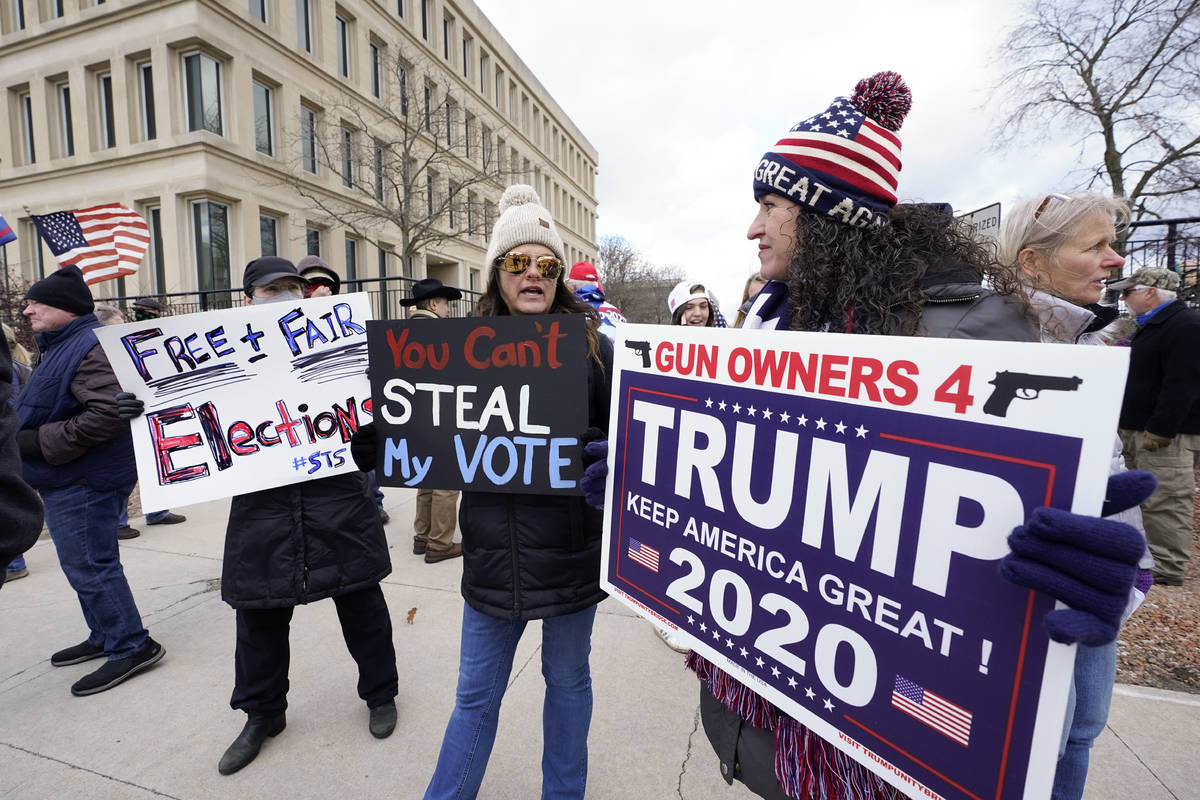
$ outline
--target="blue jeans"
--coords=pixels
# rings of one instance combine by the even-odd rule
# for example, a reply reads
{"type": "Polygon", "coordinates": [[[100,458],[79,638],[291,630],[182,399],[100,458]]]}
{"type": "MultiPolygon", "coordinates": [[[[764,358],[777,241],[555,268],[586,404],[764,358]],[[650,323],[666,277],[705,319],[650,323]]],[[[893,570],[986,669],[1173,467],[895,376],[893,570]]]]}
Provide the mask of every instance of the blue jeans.
{"type": "Polygon", "coordinates": [[[1117,646],[1114,642],[1096,648],[1078,644],[1072,682],[1067,705],[1066,718],[1052,790],[1051,800],[1078,800],[1082,798],[1088,770],[1090,751],[1096,738],[1101,734],[1107,723],[1115,677],[1117,646]]]}
{"type": "Polygon", "coordinates": [[[383,507],[384,495],[379,486],[376,475],[376,471],[373,469],[367,472],[367,481],[369,490],[371,493],[377,508],[382,509],[383,507]]]}
{"type": "MultiPolygon", "coordinates": [[[[460,667],[455,709],[450,717],[433,777],[425,793],[426,800],[475,798],[480,788],[498,728],[500,706],[509,678],[517,645],[527,623],[522,620],[502,620],[489,617],[464,604],[461,640],[460,667]]],[[[542,671],[546,684],[543,714],[542,800],[584,797],[587,773],[587,740],[592,710],[592,695],[589,664],[590,638],[596,611],[595,605],[576,613],[542,620],[542,671]]]]}
{"type": "MultiPolygon", "coordinates": [[[[128,515],[128,502],[134,487],[132,486],[127,490],[121,490],[123,493],[117,525],[118,529],[129,525],[128,515]]],[[[147,524],[156,524],[171,512],[168,508],[167,510],[155,511],[145,513],[145,517],[147,524]]]]}
{"type": "Polygon", "coordinates": [[[26,568],[26,563],[23,556],[17,556],[12,560],[7,568],[7,572],[16,572],[26,568]]]}
{"type": "Polygon", "coordinates": [[[143,645],[148,637],[121,565],[116,533],[121,501],[129,494],[121,490],[95,490],[82,484],[42,491],[46,522],[63,571],[71,587],[76,591],[89,632],[88,642],[103,647],[110,661],[131,655],[143,645]]]}

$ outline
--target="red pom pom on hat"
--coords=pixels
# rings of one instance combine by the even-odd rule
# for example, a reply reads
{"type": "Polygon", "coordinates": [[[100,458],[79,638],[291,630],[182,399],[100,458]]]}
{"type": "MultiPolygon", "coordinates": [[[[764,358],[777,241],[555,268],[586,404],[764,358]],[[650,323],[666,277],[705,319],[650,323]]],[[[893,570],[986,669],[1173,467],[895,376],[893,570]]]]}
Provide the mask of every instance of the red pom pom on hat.
{"type": "Polygon", "coordinates": [[[851,101],[862,113],[886,129],[895,132],[899,130],[912,105],[912,97],[911,92],[900,75],[892,71],[881,71],[870,77],[859,81],[855,88],[851,101]]]}

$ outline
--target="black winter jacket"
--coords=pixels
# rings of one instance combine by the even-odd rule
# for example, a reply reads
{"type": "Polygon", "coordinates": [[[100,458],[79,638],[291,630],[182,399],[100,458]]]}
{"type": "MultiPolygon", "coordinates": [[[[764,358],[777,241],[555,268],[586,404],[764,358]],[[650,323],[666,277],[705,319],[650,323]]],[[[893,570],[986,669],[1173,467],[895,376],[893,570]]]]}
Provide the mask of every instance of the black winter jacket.
{"type": "Polygon", "coordinates": [[[239,495],[232,499],[226,535],[222,576],[222,598],[234,608],[261,608],[293,606],[356,591],[376,584],[392,571],[386,539],[377,508],[368,492],[365,474],[356,472],[239,495]]]}
{"type": "MultiPolygon", "coordinates": [[[[461,591],[468,605],[483,614],[502,619],[538,619],[575,613],[601,601],[606,595],[599,586],[603,513],[587,505],[582,496],[509,494],[463,491],[459,514],[464,559],[461,591]]],[[[591,358],[588,381],[589,425],[606,431],[608,425],[613,349],[607,337],[599,336],[599,345],[603,368],[591,358]]]]}
{"type": "Polygon", "coordinates": [[[1180,433],[1191,434],[1200,433],[1200,312],[1188,308],[1184,302],[1175,300],[1155,314],[1132,337],[1129,371],[1126,384],[1119,424],[1119,428],[1137,431],[1146,430],[1161,436],[1172,437],[1180,433]]]}

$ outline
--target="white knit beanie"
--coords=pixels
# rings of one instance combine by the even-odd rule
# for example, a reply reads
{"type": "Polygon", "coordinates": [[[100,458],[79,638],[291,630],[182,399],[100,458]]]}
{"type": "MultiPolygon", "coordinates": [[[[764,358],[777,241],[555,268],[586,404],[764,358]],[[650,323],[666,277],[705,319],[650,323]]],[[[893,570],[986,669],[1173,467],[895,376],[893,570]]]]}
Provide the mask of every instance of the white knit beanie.
{"type": "Polygon", "coordinates": [[[499,217],[494,226],[485,262],[489,269],[494,267],[496,258],[505,255],[515,247],[528,243],[544,244],[561,260],[565,262],[564,246],[550,213],[541,205],[537,192],[529,185],[517,184],[506,188],[499,202],[499,217]]]}

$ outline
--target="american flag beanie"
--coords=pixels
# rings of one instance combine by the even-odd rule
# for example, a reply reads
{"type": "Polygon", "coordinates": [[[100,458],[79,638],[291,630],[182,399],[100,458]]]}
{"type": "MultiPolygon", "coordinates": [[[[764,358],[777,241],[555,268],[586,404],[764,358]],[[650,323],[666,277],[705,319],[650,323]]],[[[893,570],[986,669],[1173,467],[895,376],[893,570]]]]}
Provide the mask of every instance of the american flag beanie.
{"type": "Polygon", "coordinates": [[[888,212],[896,203],[901,144],[897,133],[911,106],[911,92],[899,74],[885,70],[859,82],[852,97],[839,97],[824,111],[794,125],[760,161],[755,170],[753,185],[756,201],[766,194],[777,194],[799,204],[803,209],[857,227],[885,225],[888,212]]]}

